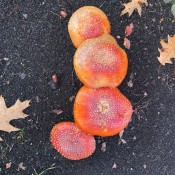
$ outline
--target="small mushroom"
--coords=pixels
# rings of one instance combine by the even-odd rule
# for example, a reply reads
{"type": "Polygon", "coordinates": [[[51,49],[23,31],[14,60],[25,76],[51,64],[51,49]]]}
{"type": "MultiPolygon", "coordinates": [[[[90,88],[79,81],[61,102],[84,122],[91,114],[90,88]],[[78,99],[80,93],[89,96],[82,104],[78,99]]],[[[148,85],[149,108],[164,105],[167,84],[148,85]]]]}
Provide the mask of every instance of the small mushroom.
{"type": "Polygon", "coordinates": [[[85,133],[78,128],[74,123],[70,122],[62,122],[54,126],[51,132],[51,141],[55,149],[63,156],[68,159],[73,160],[78,160],[86,158],[90,156],[95,151],[96,145],[94,137],[90,135],[85,133]]]}
{"type": "Polygon", "coordinates": [[[84,41],[87,39],[92,38],[98,37],[104,34],[110,33],[111,28],[110,25],[109,21],[105,13],[98,8],[93,6],[85,6],[78,9],[78,10],[74,12],[69,21],[68,28],[69,34],[72,41],[75,47],[78,48],[82,43],[84,41]]]}

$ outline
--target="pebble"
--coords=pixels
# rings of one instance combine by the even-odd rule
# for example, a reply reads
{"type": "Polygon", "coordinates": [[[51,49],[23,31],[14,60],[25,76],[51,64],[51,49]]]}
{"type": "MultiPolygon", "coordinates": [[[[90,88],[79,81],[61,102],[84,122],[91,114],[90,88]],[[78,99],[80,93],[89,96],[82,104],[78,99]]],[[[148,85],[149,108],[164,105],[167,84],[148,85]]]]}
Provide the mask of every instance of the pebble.
{"type": "Polygon", "coordinates": [[[56,90],[57,89],[57,85],[58,84],[54,83],[52,80],[48,82],[48,84],[52,90],[56,90]]]}

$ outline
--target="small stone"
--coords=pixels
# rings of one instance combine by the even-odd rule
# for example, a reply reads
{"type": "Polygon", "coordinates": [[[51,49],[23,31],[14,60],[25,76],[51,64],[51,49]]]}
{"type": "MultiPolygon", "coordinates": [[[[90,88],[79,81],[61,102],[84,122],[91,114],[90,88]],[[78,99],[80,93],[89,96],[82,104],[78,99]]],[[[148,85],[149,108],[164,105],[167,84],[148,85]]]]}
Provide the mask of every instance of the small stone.
{"type": "Polygon", "coordinates": [[[75,99],[75,95],[74,95],[70,97],[69,98],[70,103],[71,102],[75,99]]]}
{"type": "Polygon", "coordinates": [[[112,165],[112,169],[116,169],[117,167],[116,163],[114,161],[113,167],[112,165]]]}
{"type": "Polygon", "coordinates": [[[4,60],[7,61],[10,59],[5,57],[4,60]]]}
{"type": "Polygon", "coordinates": [[[52,80],[48,82],[48,84],[52,90],[56,90],[57,88],[57,86],[52,80]]]}
{"type": "Polygon", "coordinates": [[[18,168],[18,172],[21,168],[21,170],[26,170],[26,167],[25,167],[23,162],[19,163],[18,168]]]}
{"type": "Polygon", "coordinates": [[[124,144],[128,143],[125,141],[127,140],[122,139],[121,138],[121,142],[124,144]]]}
{"type": "Polygon", "coordinates": [[[26,20],[28,18],[28,14],[24,13],[23,16],[26,20]]]}
{"type": "Polygon", "coordinates": [[[9,169],[10,168],[12,163],[10,162],[8,163],[6,163],[6,169],[9,169]]]}
{"type": "Polygon", "coordinates": [[[147,96],[148,95],[147,92],[144,92],[144,96],[147,96]]]}
{"type": "Polygon", "coordinates": [[[128,87],[132,88],[133,86],[133,82],[131,78],[128,83],[127,81],[127,83],[128,87]]]}
{"type": "Polygon", "coordinates": [[[64,18],[68,17],[67,16],[67,12],[63,10],[60,11],[60,16],[64,18]]]}
{"type": "Polygon", "coordinates": [[[102,147],[101,148],[102,152],[105,152],[106,150],[106,142],[104,142],[103,144],[102,142],[102,147]]]}
{"type": "Polygon", "coordinates": [[[121,139],[124,133],[124,130],[123,130],[121,131],[120,131],[119,135],[120,139],[121,139]]]}
{"type": "Polygon", "coordinates": [[[56,74],[53,74],[51,78],[54,83],[58,83],[58,78],[56,74]]]}
{"type": "Polygon", "coordinates": [[[21,73],[20,76],[21,79],[25,79],[26,75],[25,73],[21,73]]]}
{"type": "Polygon", "coordinates": [[[134,135],[133,140],[136,140],[136,136],[135,137],[134,135]]]}
{"type": "Polygon", "coordinates": [[[145,170],[147,167],[147,165],[145,164],[143,166],[145,170]]]}
{"type": "Polygon", "coordinates": [[[0,136],[0,142],[3,141],[3,140],[0,136]]]}

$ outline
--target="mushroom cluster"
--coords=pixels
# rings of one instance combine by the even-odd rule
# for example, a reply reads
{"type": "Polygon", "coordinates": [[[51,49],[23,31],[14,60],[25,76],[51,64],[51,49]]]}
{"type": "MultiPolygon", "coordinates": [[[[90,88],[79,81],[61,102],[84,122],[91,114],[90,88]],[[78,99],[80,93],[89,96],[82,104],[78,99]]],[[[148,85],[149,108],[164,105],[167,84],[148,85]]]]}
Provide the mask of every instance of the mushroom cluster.
{"type": "Polygon", "coordinates": [[[73,13],[68,24],[68,31],[73,44],[77,49],[75,53],[73,63],[76,74],[80,80],[84,85],[79,91],[75,99],[73,112],[74,116],[75,124],[71,122],[63,122],[54,126],[51,133],[51,141],[56,150],[63,156],[71,160],[80,160],[89,157],[95,150],[95,140],[93,136],[101,136],[103,137],[116,135],[127,126],[131,118],[133,110],[130,102],[117,88],[124,79],[127,73],[128,65],[128,60],[127,55],[123,49],[118,44],[114,37],[110,35],[111,27],[108,19],[104,12],[97,8],[92,6],[84,6],[73,13]]]}

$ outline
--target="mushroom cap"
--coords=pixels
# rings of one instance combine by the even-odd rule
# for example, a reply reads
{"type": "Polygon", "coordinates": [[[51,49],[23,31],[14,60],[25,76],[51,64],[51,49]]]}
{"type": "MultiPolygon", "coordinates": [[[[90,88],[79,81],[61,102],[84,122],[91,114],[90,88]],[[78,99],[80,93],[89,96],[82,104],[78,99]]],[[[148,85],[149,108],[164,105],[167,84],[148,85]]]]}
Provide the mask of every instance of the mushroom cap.
{"type": "Polygon", "coordinates": [[[98,37],[104,34],[109,33],[110,33],[110,24],[108,19],[106,15],[103,11],[96,7],[92,6],[84,6],[75,11],[71,17],[69,21],[68,28],[69,34],[72,41],[75,47],[78,48],[82,43],[84,41],[87,39],[92,38],[98,37]]]}
{"type": "Polygon", "coordinates": [[[79,91],[76,97],[74,105],[74,118],[75,122],[80,129],[85,132],[92,135],[103,136],[112,136],[117,134],[127,126],[131,118],[133,110],[132,111],[132,106],[130,102],[118,89],[112,88],[105,88],[93,89],[83,86],[79,91]]]}
{"type": "Polygon", "coordinates": [[[95,151],[96,145],[94,137],[90,135],[85,133],[78,128],[75,124],[76,123],[68,122],[62,122],[57,124],[53,127],[53,128],[51,132],[51,141],[55,149],[63,156],[68,159],[73,160],[78,160],[86,158],[90,156],[95,151]]]}
{"type": "Polygon", "coordinates": [[[76,50],[73,63],[74,63],[74,68],[77,75],[81,82],[88,87],[92,88],[109,87],[115,87],[119,86],[125,77],[127,72],[128,66],[128,59],[126,54],[124,50],[118,46],[118,45],[115,39],[110,35],[108,33],[97,38],[89,39],[83,42],[83,44],[76,50]]]}

